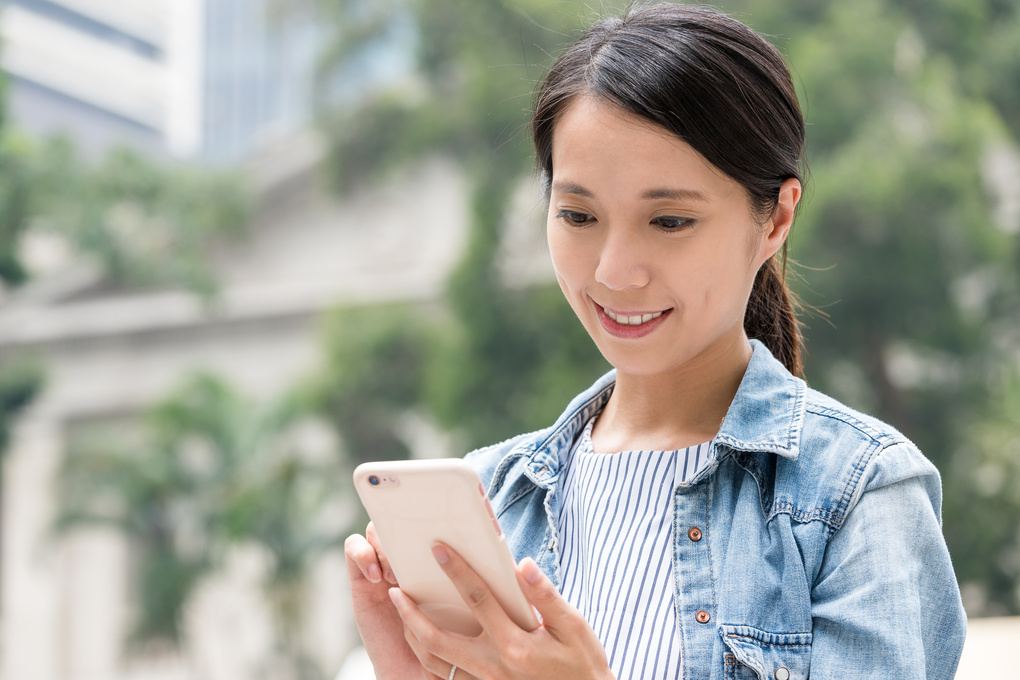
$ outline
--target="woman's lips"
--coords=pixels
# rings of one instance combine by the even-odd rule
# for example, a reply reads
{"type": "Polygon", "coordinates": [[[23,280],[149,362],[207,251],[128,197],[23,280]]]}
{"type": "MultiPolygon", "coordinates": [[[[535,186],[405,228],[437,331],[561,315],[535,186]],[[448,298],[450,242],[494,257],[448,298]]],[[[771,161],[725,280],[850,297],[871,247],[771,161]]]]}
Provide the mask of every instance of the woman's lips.
{"type": "Polygon", "coordinates": [[[653,312],[621,311],[608,310],[593,301],[597,310],[600,321],[604,329],[613,336],[624,338],[637,338],[642,337],[652,332],[664,322],[672,312],[672,308],[665,310],[653,312]]]}
{"type": "Polygon", "coordinates": [[[603,308],[603,310],[612,320],[624,325],[638,325],[649,321],[660,316],[663,312],[645,313],[636,313],[632,314],[624,313],[615,313],[610,310],[603,308]]]}

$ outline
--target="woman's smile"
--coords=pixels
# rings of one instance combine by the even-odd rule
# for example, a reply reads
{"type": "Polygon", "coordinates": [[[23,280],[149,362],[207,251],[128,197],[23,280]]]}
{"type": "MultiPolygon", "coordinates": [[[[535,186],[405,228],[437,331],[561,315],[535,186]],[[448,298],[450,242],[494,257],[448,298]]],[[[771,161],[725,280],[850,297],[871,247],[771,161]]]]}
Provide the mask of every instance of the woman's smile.
{"type": "Polygon", "coordinates": [[[612,310],[593,301],[603,328],[611,335],[621,338],[638,338],[646,336],[660,327],[668,318],[673,310],[672,308],[653,312],[627,311],[612,310]]]}

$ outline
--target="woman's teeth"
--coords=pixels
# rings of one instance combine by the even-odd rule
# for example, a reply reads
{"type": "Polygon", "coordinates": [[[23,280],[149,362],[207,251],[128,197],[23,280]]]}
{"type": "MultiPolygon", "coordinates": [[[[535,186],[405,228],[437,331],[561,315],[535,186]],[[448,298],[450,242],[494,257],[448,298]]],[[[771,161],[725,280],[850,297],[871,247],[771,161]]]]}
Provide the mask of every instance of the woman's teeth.
{"type": "Polygon", "coordinates": [[[622,325],[637,325],[645,323],[662,315],[662,312],[651,313],[647,314],[631,316],[622,315],[618,315],[606,309],[604,311],[609,318],[622,325]]]}

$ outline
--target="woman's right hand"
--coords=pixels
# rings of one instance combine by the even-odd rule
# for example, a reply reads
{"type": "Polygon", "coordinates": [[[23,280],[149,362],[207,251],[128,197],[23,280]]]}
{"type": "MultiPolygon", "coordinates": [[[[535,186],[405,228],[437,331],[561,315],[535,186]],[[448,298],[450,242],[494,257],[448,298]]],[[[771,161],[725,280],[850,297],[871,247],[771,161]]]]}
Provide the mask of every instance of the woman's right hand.
{"type": "Polygon", "coordinates": [[[389,589],[398,583],[382,550],[373,524],[369,522],[365,535],[355,534],[348,537],[345,542],[345,553],[351,592],[354,617],[365,648],[373,664],[377,678],[411,679],[423,677],[422,666],[405,639],[404,624],[389,596],[389,589]]]}

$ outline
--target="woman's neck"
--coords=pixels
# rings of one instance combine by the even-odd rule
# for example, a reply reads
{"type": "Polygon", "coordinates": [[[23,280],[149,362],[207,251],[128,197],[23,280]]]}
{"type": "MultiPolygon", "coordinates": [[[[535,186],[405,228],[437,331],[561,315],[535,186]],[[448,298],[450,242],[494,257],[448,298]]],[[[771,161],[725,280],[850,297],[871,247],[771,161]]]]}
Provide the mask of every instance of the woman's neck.
{"type": "Polygon", "coordinates": [[[740,338],[722,347],[713,348],[672,372],[650,376],[631,375],[618,372],[614,391],[595,424],[592,434],[594,450],[600,453],[612,453],[628,450],[674,450],[705,443],[715,436],[735,395],[751,357],[752,347],[742,332],[740,338]]]}

